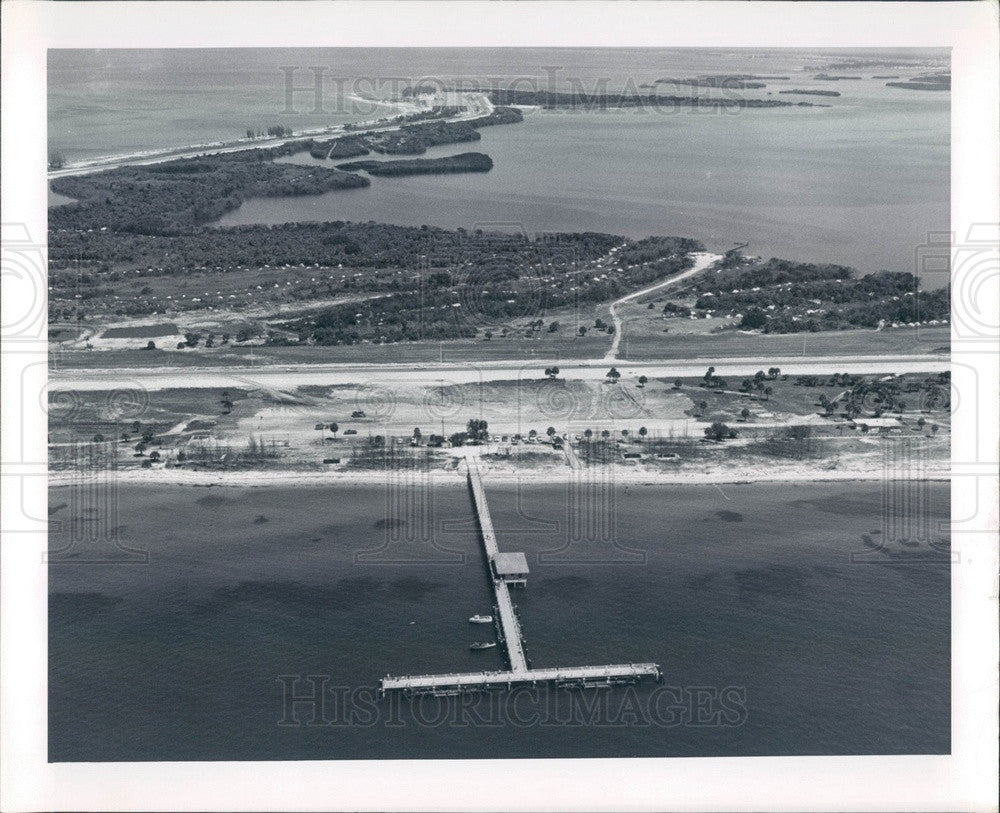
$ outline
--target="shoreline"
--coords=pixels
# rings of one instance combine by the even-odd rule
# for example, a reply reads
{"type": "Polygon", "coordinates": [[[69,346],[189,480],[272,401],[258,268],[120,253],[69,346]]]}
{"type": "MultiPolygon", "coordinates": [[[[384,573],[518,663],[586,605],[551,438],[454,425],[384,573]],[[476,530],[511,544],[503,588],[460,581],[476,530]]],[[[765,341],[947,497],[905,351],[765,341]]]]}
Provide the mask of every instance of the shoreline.
{"type": "MultiPolygon", "coordinates": [[[[636,486],[695,485],[734,485],[764,483],[807,484],[811,483],[905,481],[950,482],[950,469],[914,471],[904,469],[832,470],[823,471],[802,467],[764,473],[757,469],[710,472],[653,472],[600,467],[589,469],[498,471],[482,470],[483,482],[495,485],[526,482],[555,485],[576,483],[636,486]]],[[[105,471],[83,474],[71,471],[53,471],[48,473],[48,488],[59,488],[90,481],[109,482],[131,486],[175,486],[237,488],[264,488],[391,484],[395,487],[418,487],[430,484],[451,484],[464,487],[467,481],[463,469],[449,471],[438,469],[423,472],[411,471],[265,471],[213,472],[160,468],[111,472],[105,471]]]]}
{"type": "MultiPolygon", "coordinates": [[[[271,149],[299,140],[320,137],[338,137],[384,131],[393,131],[405,126],[407,122],[387,122],[380,119],[368,119],[355,122],[346,122],[323,127],[293,131],[287,136],[252,138],[244,137],[200,144],[142,150],[131,153],[100,156],[67,162],[63,167],[47,169],[46,182],[65,177],[91,174],[127,166],[144,166],[213,154],[224,154],[256,149],[271,149]]],[[[467,108],[453,116],[441,118],[440,121],[454,122],[471,121],[489,116],[495,107],[487,101],[482,109],[467,108]]],[[[396,107],[398,103],[380,101],[380,106],[396,107]]],[[[377,100],[363,99],[370,104],[377,100]]]]}

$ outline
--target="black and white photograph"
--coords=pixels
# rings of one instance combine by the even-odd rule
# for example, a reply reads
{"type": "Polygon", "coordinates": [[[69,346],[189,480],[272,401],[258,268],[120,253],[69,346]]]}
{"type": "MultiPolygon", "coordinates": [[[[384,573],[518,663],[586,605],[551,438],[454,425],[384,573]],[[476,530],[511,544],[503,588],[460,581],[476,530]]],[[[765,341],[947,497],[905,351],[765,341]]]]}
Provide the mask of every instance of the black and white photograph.
{"type": "Polygon", "coordinates": [[[998,239],[995,94],[996,3],[500,3],[11,3],[24,43],[4,36],[4,679],[5,809],[809,809],[996,809],[998,239]],[[817,758],[830,759],[826,796],[808,791],[817,758]],[[547,765],[576,790],[540,782],[547,765]],[[796,779],[770,799],[786,768],[796,779]]]}

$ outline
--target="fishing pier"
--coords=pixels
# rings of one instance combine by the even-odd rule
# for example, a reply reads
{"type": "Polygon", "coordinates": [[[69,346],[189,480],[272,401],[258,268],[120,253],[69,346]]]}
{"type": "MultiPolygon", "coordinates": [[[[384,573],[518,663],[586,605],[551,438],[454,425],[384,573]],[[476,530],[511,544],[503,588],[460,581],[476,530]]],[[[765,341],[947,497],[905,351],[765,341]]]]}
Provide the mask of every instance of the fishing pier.
{"type": "Polygon", "coordinates": [[[410,695],[415,694],[453,695],[470,692],[526,686],[551,685],[578,688],[593,688],[625,683],[634,683],[645,678],[660,680],[662,676],[659,666],[654,663],[636,663],[589,666],[530,668],[525,652],[524,637],[511,595],[511,587],[526,587],[528,572],[527,560],[523,553],[502,553],[499,549],[478,464],[474,457],[466,457],[468,483],[476,513],[488,571],[495,598],[495,622],[498,639],[504,649],[509,670],[393,677],[388,675],[380,681],[380,693],[399,692],[410,695]]]}

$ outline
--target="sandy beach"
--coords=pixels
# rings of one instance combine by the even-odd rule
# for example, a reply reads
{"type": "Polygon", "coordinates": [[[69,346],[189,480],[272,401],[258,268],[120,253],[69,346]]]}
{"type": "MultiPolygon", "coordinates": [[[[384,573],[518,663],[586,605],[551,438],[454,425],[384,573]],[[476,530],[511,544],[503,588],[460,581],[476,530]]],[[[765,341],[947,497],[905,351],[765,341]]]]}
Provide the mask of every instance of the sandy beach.
{"type": "MultiPolygon", "coordinates": [[[[628,466],[616,465],[578,469],[562,468],[519,470],[482,469],[482,477],[488,483],[532,482],[540,484],[567,483],[599,483],[635,486],[687,485],[700,484],[712,485],[786,482],[791,483],[917,480],[946,481],[951,477],[949,466],[943,465],[927,468],[899,469],[869,468],[820,470],[806,465],[779,467],[767,469],[734,467],[712,471],[655,472],[628,466]]],[[[266,488],[271,487],[390,483],[394,485],[465,484],[464,465],[452,470],[436,469],[423,472],[401,470],[385,471],[330,470],[318,471],[251,471],[224,472],[170,468],[133,469],[105,472],[54,471],[49,473],[49,487],[57,487],[84,482],[113,480],[128,485],[169,485],[210,487],[266,488]]]]}

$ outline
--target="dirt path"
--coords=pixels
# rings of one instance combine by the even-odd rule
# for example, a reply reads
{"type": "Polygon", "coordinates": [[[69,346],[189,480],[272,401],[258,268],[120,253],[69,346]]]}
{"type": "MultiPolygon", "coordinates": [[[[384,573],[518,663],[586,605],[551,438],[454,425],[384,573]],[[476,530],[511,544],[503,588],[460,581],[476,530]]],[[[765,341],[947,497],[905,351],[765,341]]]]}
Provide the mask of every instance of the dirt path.
{"type": "Polygon", "coordinates": [[[694,260],[694,265],[685,271],[653,285],[622,297],[612,303],[609,309],[615,331],[611,347],[604,358],[604,362],[612,362],[616,360],[619,346],[623,332],[623,322],[617,311],[617,306],[638,298],[663,288],[673,285],[706,269],[716,262],[722,259],[722,255],[705,252],[698,252],[691,255],[694,260]]]}

